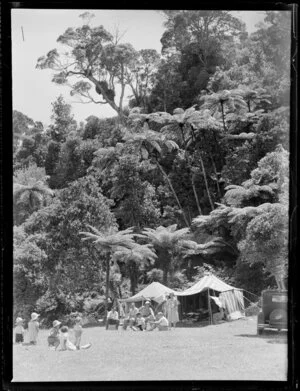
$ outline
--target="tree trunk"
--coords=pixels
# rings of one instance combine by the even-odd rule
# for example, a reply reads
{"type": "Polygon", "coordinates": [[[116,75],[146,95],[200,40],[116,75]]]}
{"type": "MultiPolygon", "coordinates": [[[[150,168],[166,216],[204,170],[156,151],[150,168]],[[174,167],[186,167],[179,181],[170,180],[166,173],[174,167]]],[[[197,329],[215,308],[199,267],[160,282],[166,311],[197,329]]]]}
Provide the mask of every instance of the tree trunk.
{"type": "Polygon", "coordinates": [[[192,174],[191,183],[192,181],[192,186],[195,198],[198,211],[201,216],[202,214],[202,209],[201,209],[197,193],[196,191],[194,174],[192,174]]]}
{"type": "Polygon", "coordinates": [[[165,267],[163,270],[163,284],[166,285],[168,284],[168,271],[165,267]]]}
{"type": "Polygon", "coordinates": [[[182,132],[182,136],[184,144],[185,156],[186,163],[191,173],[191,182],[195,199],[198,211],[201,216],[202,214],[202,212],[199,201],[195,185],[195,178],[192,170],[192,166],[189,159],[188,153],[186,149],[186,145],[184,137],[184,135],[182,127],[180,127],[182,132]]]}
{"type": "Polygon", "coordinates": [[[133,262],[130,266],[129,264],[130,276],[130,288],[132,295],[135,295],[136,291],[137,283],[137,271],[136,264],[133,262]]]}
{"type": "Polygon", "coordinates": [[[122,299],[122,294],[120,284],[118,287],[119,295],[120,299],[122,299]]]}
{"type": "Polygon", "coordinates": [[[118,116],[123,117],[121,116],[125,117],[124,116],[122,108],[118,107],[114,101],[109,98],[106,92],[102,87],[99,81],[96,79],[91,75],[87,77],[93,84],[99,88],[104,99],[111,107],[111,108],[117,112],[118,116]]]}
{"type": "Polygon", "coordinates": [[[222,119],[223,123],[224,132],[226,133],[225,118],[224,107],[224,103],[221,102],[222,119]]]}
{"type": "Polygon", "coordinates": [[[203,174],[205,185],[207,193],[211,207],[212,210],[214,210],[214,206],[213,202],[211,198],[210,191],[208,185],[207,179],[206,172],[203,161],[201,155],[200,150],[199,153],[201,167],[203,174]]]}
{"type": "Polygon", "coordinates": [[[106,296],[105,303],[105,316],[107,316],[108,302],[109,297],[109,293],[110,275],[110,256],[108,253],[106,256],[106,289],[105,298],[106,296]]]}
{"type": "Polygon", "coordinates": [[[210,155],[210,159],[211,157],[212,164],[216,178],[216,182],[218,194],[220,199],[222,198],[222,195],[221,190],[219,184],[219,175],[218,177],[216,166],[213,158],[211,154],[210,155]]]}
{"type": "Polygon", "coordinates": [[[166,101],[166,91],[164,88],[164,111],[167,112],[166,101]]]}
{"type": "Polygon", "coordinates": [[[158,167],[163,176],[164,176],[177,203],[177,204],[181,211],[185,222],[188,228],[190,225],[187,219],[183,209],[174,189],[171,182],[166,173],[163,169],[162,167],[156,159],[157,168],[158,167]]]}
{"type": "Polygon", "coordinates": [[[119,103],[119,112],[122,113],[123,113],[123,101],[125,89],[124,72],[124,67],[122,63],[121,68],[121,91],[119,103]]]}

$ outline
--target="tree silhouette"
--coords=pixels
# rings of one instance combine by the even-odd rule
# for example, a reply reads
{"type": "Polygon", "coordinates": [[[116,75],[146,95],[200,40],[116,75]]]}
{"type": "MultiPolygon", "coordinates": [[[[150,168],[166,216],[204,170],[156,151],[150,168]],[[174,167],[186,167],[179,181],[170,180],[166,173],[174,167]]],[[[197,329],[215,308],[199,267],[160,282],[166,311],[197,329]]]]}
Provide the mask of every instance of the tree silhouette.
{"type": "Polygon", "coordinates": [[[105,257],[106,279],[106,298],[105,309],[107,314],[107,308],[109,295],[110,277],[110,266],[111,258],[115,251],[125,248],[130,249],[134,247],[135,243],[133,240],[133,229],[129,228],[122,231],[116,231],[111,228],[108,232],[103,233],[96,229],[96,228],[89,225],[89,227],[93,233],[89,232],[79,232],[79,234],[83,236],[82,240],[92,240],[97,247],[103,251],[105,257]]]}

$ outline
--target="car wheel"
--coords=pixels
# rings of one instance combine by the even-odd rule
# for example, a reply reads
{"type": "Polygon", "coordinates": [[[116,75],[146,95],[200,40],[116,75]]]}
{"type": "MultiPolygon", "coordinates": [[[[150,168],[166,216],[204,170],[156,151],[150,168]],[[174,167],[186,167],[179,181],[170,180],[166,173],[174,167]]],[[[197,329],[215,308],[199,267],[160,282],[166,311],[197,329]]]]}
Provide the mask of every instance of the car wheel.
{"type": "Polygon", "coordinates": [[[257,330],[257,334],[260,335],[262,335],[264,330],[263,328],[258,328],[257,330]]]}

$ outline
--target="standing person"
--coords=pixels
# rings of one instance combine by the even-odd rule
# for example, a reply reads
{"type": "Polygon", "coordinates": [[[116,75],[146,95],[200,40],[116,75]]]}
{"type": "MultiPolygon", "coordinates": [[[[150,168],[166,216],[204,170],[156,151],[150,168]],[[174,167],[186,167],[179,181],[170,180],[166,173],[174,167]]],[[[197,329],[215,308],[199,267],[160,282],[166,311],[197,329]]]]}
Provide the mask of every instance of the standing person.
{"type": "Polygon", "coordinates": [[[75,325],[73,329],[75,338],[75,345],[77,350],[80,350],[80,346],[81,338],[83,331],[81,323],[82,321],[81,317],[77,316],[75,320],[75,325]]]}
{"type": "Polygon", "coordinates": [[[38,314],[34,312],[31,315],[31,319],[28,324],[28,329],[29,343],[33,345],[36,345],[37,343],[37,339],[39,331],[39,325],[38,320],[39,314],[38,314]]]}
{"type": "Polygon", "coordinates": [[[162,301],[161,309],[165,317],[167,316],[167,302],[169,298],[169,294],[165,294],[165,298],[163,302],[162,301]]]}
{"type": "Polygon", "coordinates": [[[59,332],[59,328],[61,324],[62,323],[57,320],[55,320],[54,322],[53,320],[53,325],[52,330],[51,328],[47,341],[48,339],[48,347],[52,348],[53,346],[55,349],[56,350],[60,343],[59,332]]]}
{"type": "Polygon", "coordinates": [[[131,302],[130,308],[128,314],[128,315],[124,320],[123,329],[126,330],[129,322],[129,327],[131,328],[135,325],[136,321],[136,318],[139,311],[137,307],[136,308],[134,301],[132,304],[131,302]]]}
{"type": "Polygon", "coordinates": [[[24,320],[20,317],[17,317],[16,319],[15,336],[15,341],[16,343],[20,343],[24,342],[24,329],[23,324],[24,320]]]}
{"type": "Polygon", "coordinates": [[[119,317],[118,313],[115,308],[116,307],[112,307],[112,310],[108,312],[106,322],[106,330],[108,330],[108,326],[111,324],[116,325],[116,329],[118,330],[119,324],[119,317]]]}
{"type": "Polygon", "coordinates": [[[154,321],[155,319],[154,313],[151,307],[150,306],[150,301],[146,301],[144,307],[143,305],[140,309],[140,312],[142,316],[145,320],[145,327],[147,330],[147,325],[150,321],[154,321]]]}
{"type": "Polygon", "coordinates": [[[170,328],[171,328],[173,324],[174,329],[176,327],[176,323],[179,321],[178,308],[179,303],[174,294],[175,293],[170,293],[166,305],[166,313],[170,328]]]}

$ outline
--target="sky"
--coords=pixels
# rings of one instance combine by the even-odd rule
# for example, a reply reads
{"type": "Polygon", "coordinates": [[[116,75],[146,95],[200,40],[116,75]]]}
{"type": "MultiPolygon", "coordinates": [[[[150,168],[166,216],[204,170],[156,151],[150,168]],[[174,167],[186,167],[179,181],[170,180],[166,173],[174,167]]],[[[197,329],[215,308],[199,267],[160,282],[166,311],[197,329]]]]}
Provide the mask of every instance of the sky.
{"type": "MultiPolygon", "coordinates": [[[[51,122],[51,113],[52,107],[51,103],[55,101],[59,95],[63,95],[66,102],[72,105],[72,112],[76,121],[84,121],[88,116],[93,115],[100,117],[108,117],[115,116],[116,112],[107,105],[102,105],[91,103],[87,104],[77,103],[79,99],[75,97],[70,97],[70,88],[57,85],[51,82],[53,71],[36,69],[37,59],[55,48],[63,48],[55,40],[69,27],[78,27],[82,25],[82,19],[78,16],[87,10],[21,9],[13,9],[11,14],[12,38],[12,69],[13,91],[13,108],[21,112],[36,121],[40,121],[47,125],[51,122]],[[24,35],[23,41],[22,28],[24,35]]],[[[106,30],[113,32],[116,27],[125,34],[121,41],[131,43],[136,50],[145,49],[156,49],[160,54],[161,48],[160,40],[164,30],[163,24],[164,18],[161,12],[148,10],[88,10],[96,16],[91,21],[91,26],[103,25],[106,30]]],[[[248,33],[255,31],[257,22],[263,21],[264,15],[263,11],[233,11],[234,14],[246,23],[248,33]]]]}

